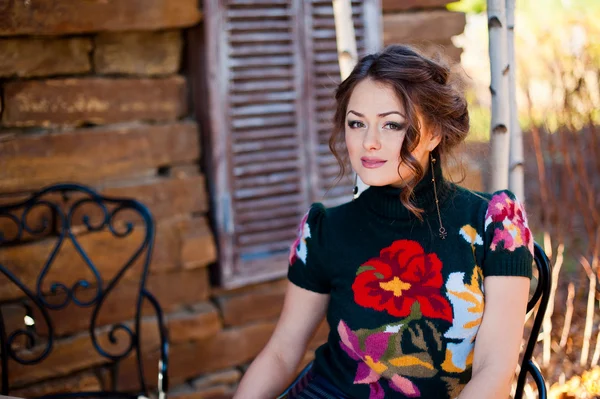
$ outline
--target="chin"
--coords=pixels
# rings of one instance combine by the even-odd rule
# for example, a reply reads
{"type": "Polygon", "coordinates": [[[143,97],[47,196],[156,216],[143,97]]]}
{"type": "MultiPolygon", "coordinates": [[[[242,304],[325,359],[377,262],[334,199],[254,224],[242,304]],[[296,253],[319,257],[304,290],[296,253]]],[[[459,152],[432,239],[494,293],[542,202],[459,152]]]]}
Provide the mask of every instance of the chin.
{"type": "Polygon", "coordinates": [[[380,186],[384,186],[395,183],[391,179],[387,179],[379,177],[373,176],[367,176],[358,174],[361,180],[364,184],[365,184],[369,186],[373,186],[377,187],[380,186]]]}

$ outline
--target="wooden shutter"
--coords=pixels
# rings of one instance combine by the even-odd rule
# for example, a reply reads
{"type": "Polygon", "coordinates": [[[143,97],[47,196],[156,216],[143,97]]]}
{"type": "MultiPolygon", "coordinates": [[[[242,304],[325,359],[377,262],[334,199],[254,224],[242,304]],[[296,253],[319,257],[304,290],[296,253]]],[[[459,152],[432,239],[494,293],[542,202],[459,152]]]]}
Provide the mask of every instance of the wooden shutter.
{"type": "Polygon", "coordinates": [[[219,256],[221,283],[227,287],[261,281],[282,275],[287,268],[288,250],[295,237],[296,228],[302,215],[309,207],[304,141],[301,136],[304,129],[301,107],[303,102],[301,46],[298,21],[300,0],[208,0],[204,2],[206,15],[209,82],[211,113],[211,158],[215,219],[219,245],[219,256]]]}
{"type": "MultiPolygon", "coordinates": [[[[210,126],[204,134],[205,151],[213,208],[214,224],[218,238],[220,282],[224,287],[233,287],[283,276],[286,272],[289,247],[295,238],[297,225],[312,201],[333,198],[338,201],[351,199],[351,187],[338,188],[333,194],[323,197],[333,158],[326,155],[327,131],[323,121],[333,111],[333,88],[340,79],[336,56],[334,19],[330,2],[302,0],[204,0],[205,28],[204,38],[210,126]]],[[[365,50],[365,12],[375,1],[353,1],[361,51],[365,50]]],[[[380,18],[380,8],[376,6],[373,10],[380,18]]]]}
{"type": "MultiPolygon", "coordinates": [[[[307,72],[307,84],[308,130],[310,147],[308,156],[312,180],[311,200],[321,202],[328,206],[333,206],[352,200],[353,176],[345,176],[339,183],[335,184],[339,170],[339,166],[335,158],[330,152],[328,144],[332,129],[335,109],[334,91],[341,80],[337,54],[336,35],[332,1],[322,0],[306,0],[304,9],[306,26],[304,30],[305,40],[307,72]]],[[[360,1],[354,0],[352,5],[354,24],[359,58],[368,53],[379,51],[381,44],[381,7],[379,1],[366,0],[360,1]]]]}

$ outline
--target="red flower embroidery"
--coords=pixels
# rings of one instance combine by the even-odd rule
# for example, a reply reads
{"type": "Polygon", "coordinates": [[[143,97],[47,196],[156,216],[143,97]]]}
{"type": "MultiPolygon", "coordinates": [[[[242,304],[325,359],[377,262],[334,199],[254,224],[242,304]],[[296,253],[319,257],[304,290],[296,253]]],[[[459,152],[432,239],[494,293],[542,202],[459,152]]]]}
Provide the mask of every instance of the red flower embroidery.
{"type": "Polygon", "coordinates": [[[435,253],[426,254],[418,242],[409,240],[399,240],[381,251],[379,257],[372,258],[360,267],[352,287],[356,303],[362,306],[382,311],[386,311],[391,315],[399,317],[409,316],[411,308],[415,301],[419,303],[421,312],[425,317],[442,319],[452,322],[452,309],[448,300],[440,294],[443,283],[443,279],[441,274],[442,264],[435,253]]]}

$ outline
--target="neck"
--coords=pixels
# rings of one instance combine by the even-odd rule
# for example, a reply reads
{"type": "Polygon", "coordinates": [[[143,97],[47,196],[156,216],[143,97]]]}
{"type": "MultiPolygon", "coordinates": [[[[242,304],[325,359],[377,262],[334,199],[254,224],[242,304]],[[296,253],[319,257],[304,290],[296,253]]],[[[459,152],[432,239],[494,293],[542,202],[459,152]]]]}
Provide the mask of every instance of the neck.
{"type": "MultiPolygon", "coordinates": [[[[411,219],[416,217],[400,200],[401,195],[406,186],[398,187],[389,185],[385,186],[371,187],[361,194],[358,201],[370,211],[381,216],[397,219],[411,219]]],[[[426,213],[422,216],[426,217],[430,212],[437,212],[436,205],[436,194],[440,205],[447,198],[449,191],[449,183],[444,179],[441,166],[439,160],[433,166],[427,169],[423,177],[416,185],[411,196],[411,202],[417,207],[421,209],[426,213]],[[435,181],[435,191],[434,188],[434,179],[435,181]]]]}

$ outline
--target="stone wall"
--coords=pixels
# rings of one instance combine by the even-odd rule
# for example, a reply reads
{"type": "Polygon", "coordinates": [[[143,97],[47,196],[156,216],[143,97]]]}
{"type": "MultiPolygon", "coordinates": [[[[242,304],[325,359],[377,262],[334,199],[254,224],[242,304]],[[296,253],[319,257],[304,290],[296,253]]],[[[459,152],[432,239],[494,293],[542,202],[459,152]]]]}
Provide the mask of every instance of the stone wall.
{"type": "MultiPolygon", "coordinates": [[[[281,309],[286,281],[282,280],[226,291],[210,285],[208,265],[216,260],[215,242],[208,223],[209,204],[202,169],[199,125],[191,114],[189,78],[182,67],[186,28],[201,23],[202,15],[195,0],[114,0],[87,2],[68,0],[29,0],[10,2],[0,10],[0,88],[1,92],[0,143],[0,202],[15,200],[45,185],[61,181],[74,181],[90,185],[105,194],[135,197],[148,205],[157,222],[156,244],[148,285],[166,312],[171,344],[169,365],[172,399],[230,399],[244,370],[270,337],[281,309]]],[[[112,381],[103,359],[94,350],[85,331],[89,322],[76,307],[54,314],[60,337],[49,360],[33,368],[15,367],[11,377],[17,387],[12,396],[29,397],[63,390],[85,390],[105,387],[112,381]]],[[[448,39],[463,30],[464,16],[444,11],[445,0],[383,0],[385,43],[427,41],[427,45],[441,45],[455,59],[459,53],[448,39]]],[[[143,322],[145,377],[151,387],[156,385],[158,339],[150,312],[143,322]]],[[[100,319],[101,326],[131,320],[134,305],[126,306],[136,288],[129,282],[116,291],[110,311],[100,319]]],[[[22,250],[0,251],[0,261],[16,260],[22,265],[38,265],[47,253],[48,243],[39,241],[22,250]]],[[[92,257],[105,257],[109,262],[116,251],[106,254],[107,240],[104,234],[89,234],[81,238],[92,257]]],[[[132,359],[128,359],[115,377],[118,388],[134,388],[132,359]]],[[[303,364],[312,359],[312,350],[325,340],[328,330],[324,324],[313,338],[303,364]]],[[[22,320],[22,307],[7,308],[5,319],[22,320]]],[[[15,300],[14,291],[0,287],[0,301],[15,300]]],[[[56,269],[68,274],[70,253],[56,269]]]]}

